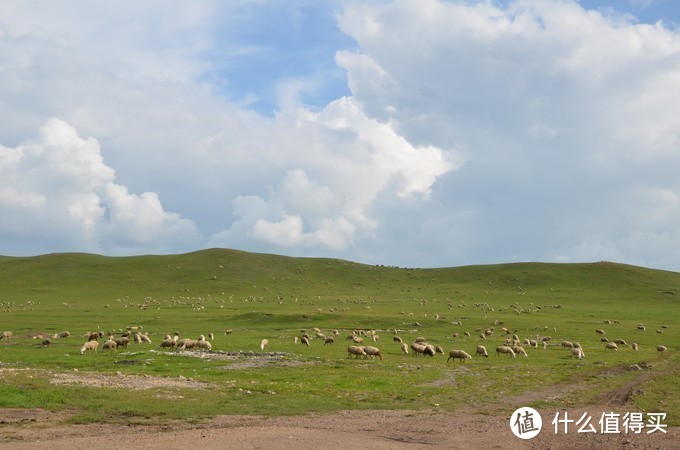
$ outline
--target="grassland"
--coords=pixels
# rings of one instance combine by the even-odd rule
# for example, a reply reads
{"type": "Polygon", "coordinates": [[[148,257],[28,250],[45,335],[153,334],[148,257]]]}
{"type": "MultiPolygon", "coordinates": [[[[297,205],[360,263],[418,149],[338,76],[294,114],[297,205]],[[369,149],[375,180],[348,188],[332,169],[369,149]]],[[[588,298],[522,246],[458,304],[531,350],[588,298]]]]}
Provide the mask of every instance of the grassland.
{"type": "Polygon", "coordinates": [[[433,409],[455,411],[465,407],[489,414],[506,413],[520,406],[534,406],[550,410],[606,402],[622,391],[626,410],[666,411],[669,425],[680,425],[680,274],[605,262],[586,264],[541,264],[529,263],[433,269],[415,269],[365,265],[333,259],[296,258],[215,249],[180,255],[109,257],[87,254],[55,254],[24,258],[0,257],[0,331],[12,330],[13,338],[0,340],[0,408],[39,408],[69,412],[70,421],[81,423],[112,420],[134,423],[176,418],[195,420],[222,414],[283,415],[351,409],[433,409]],[[391,338],[395,328],[406,343],[421,335],[447,351],[458,347],[473,354],[477,344],[484,343],[491,351],[505,340],[502,326],[522,337],[552,336],[548,349],[530,349],[528,358],[476,357],[464,364],[448,362],[440,355],[434,358],[405,356],[391,338]],[[142,327],[154,344],[131,344],[127,350],[80,355],[85,331],[118,332],[132,326],[142,327]],[[215,333],[211,355],[163,352],[156,347],[164,335],[178,331],[183,338],[215,333]],[[384,360],[357,360],[347,358],[345,337],[353,330],[376,330],[384,360]],[[314,339],[309,347],[293,344],[293,337],[315,326],[327,334],[338,329],[335,346],[314,339]],[[610,339],[620,338],[641,345],[638,353],[625,346],[616,352],[605,352],[595,329],[604,329],[610,339]],[[558,345],[563,339],[581,342],[587,358],[578,361],[558,345]],[[72,336],[41,349],[35,335],[49,336],[68,329],[72,336]],[[477,330],[494,328],[494,335],[482,343],[477,330]],[[258,352],[261,338],[270,339],[266,353],[258,352]],[[668,352],[657,353],[656,344],[666,344],[668,352]]]}

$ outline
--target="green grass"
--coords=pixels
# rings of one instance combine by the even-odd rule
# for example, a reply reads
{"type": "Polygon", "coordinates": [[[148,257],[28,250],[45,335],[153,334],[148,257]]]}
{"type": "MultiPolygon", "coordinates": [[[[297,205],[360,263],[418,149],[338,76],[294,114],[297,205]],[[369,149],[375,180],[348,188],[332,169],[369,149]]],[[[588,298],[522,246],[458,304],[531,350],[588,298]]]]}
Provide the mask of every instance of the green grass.
{"type": "Polygon", "coordinates": [[[0,341],[0,407],[69,410],[74,424],[110,420],[132,423],[171,418],[199,419],[220,414],[295,414],[351,409],[436,409],[450,412],[466,406],[487,413],[503,413],[513,409],[512,398],[549,409],[598,403],[604,391],[632,385],[629,409],[668,412],[667,424],[680,424],[680,355],[680,274],[606,262],[587,264],[544,264],[530,263],[431,269],[414,269],[365,265],[333,259],[296,258],[215,249],[179,255],[114,258],[87,254],[55,254],[26,258],[0,257],[0,331],[11,330],[15,337],[0,341]],[[238,357],[217,360],[165,354],[156,350],[162,336],[176,331],[186,338],[214,332],[213,349],[223,351],[258,351],[261,338],[269,338],[269,351],[284,353],[280,359],[238,357]],[[133,391],[126,388],[52,384],[54,373],[121,376],[130,375],[196,380],[208,384],[205,389],[162,387],[133,391]],[[403,356],[390,331],[396,328],[407,343],[419,335],[447,350],[461,348],[472,354],[481,341],[477,329],[495,328],[495,335],[484,342],[491,356],[453,364],[440,355],[434,358],[403,356]],[[119,332],[129,326],[142,326],[155,344],[130,346],[127,351],[79,355],[85,331],[119,332]],[[502,326],[522,337],[553,336],[548,349],[529,350],[529,358],[498,358],[492,350],[504,340],[502,326]],[[347,359],[345,337],[353,330],[378,330],[384,361],[347,359]],[[310,348],[293,344],[293,337],[315,326],[327,333],[340,331],[333,346],[314,340],[310,348]],[[617,352],[605,352],[595,329],[604,329],[610,339],[621,338],[641,345],[638,353],[625,346],[617,352]],[[563,340],[580,341],[587,358],[577,361],[558,345],[563,340]],[[72,336],[41,349],[33,335],[48,335],[68,330],[72,336]],[[629,371],[624,368],[643,362],[653,367],[647,371],[629,371]],[[653,347],[662,342],[669,350],[659,355],[653,347]],[[638,322],[648,327],[644,332],[637,330],[638,322]]]}

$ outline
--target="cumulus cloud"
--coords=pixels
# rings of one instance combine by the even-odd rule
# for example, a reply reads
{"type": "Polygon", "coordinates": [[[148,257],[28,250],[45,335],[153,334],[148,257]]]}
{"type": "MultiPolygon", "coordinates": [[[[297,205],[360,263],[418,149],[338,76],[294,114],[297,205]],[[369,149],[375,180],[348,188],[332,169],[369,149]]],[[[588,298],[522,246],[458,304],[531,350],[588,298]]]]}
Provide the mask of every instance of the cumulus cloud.
{"type": "Polygon", "coordinates": [[[104,163],[98,141],[92,138],[82,139],[73,127],[61,120],[52,118],[42,127],[38,138],[22,143],[14,148],[0,147],[0,178],[4,181],[0,192],[0,215],[9,219],[0,223],[0,234],[5,245],[22,254],[33,252],[35,239],[39,243],[50,241],[53,249],[114,253],[164,251],[170,249],[172,240],[185,242],[187,250],[198,244],[199,240],[194,224],[178,215],[164,211],[156,193],[147,192],[140,195],[130,194],[125,186],[115,183],[115,171],[104,163]]]}
{"type": "MultiPolygon", "coordinates": [[[[677,221],[642,219],[659,216],[658,202],[680,191],[680,185],[668,171],[668,163],[677,167],[680,112],[674,105],[680,100],[680,35],[662,24],[640,24],[630,15],[607,15],[583,8],[576,2],[519,0],[502,7],[486,2],[401,1],[384,4],[350,4],[339,17],[340,27],[358,42],[359,51],[339,51],[336,62],[348,71],[348,79],[355,98],[369,118],[391,123],[397,133],[415,144],[458,149],[466,160],[459,170],[444,177],[426,210],[416,208],[410,218],[414,247],[429,248],[439,241],[460,244],[447,250],[452,255],[463,255],[464,261],[612,259],[654,265],[666,260],[662,252],[641,251],[647,238],[651,248],[659,248],[658,242],[672,242],[680,233],[677,221]],[[432,208],[444,214],[438,218],[442,234],[420,233],[432,224],[432,208]],[[646,201],[639,201],[639,191],[653,188],[655,194],[646,201]],[[470,238],[461,243],[457,232],[470,238]],[[462,213],[466,226],[457,219],[462,213]]],[[[677,219],[678,207],[666,200],[661,210],[677,219]]]]}

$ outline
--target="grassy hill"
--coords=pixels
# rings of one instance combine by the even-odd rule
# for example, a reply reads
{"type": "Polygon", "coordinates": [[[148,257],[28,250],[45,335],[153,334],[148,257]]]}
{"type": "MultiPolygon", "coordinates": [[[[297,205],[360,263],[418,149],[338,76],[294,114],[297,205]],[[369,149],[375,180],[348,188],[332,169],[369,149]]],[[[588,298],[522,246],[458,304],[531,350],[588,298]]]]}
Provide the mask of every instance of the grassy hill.
{"type": "Polygon", "coordinates": [[[0,257],[0,331],[12,330],[14,337],[0,341],[0,407],[39,407],[76,410],[73,421],[94,421],[114,417],[124,420],[237,413],[280,414],[373,407],[454,410],[470,404],[490,412],[514,406],[498,404],[500,398],[524,395],[529,391],[560,393],[552,400],[541,394],[529,400],[544,409],[600,402],[603,386],[632,386],[629,408],[667,411],[671,423],[679,423],[678,370],[680,366],[680,274],[606,262],[583,264],[528,263],[431,269],[415,269],[365,265],[336,259],[297,258],[214,249],[180,255],[113,257],[85,254],[55,254],[32,257],[0,257]],[[529,358],[474,358],[464,364],[448,362],[440,355],[434,358],[405,356],[392,340],[394,329],[408,343],[419,335],[446,350],[461,348],[473,354],[477,344],[485,344],[490,352],[507,338],[503,326],[522,339],[550,336],[548,349],[528,349],[529,358]],[[108,388],[54,384],[54,375],[76,371],[80,374],[194,379],[209,389],[164,388],[135,391],[113,384],[108,388]],[[79,355],[85,331],[120,332],[131,326],[142,327],[154,344],[138,344],[117,352],[79,355]],[[174,331],[187,338],[214,332],[213,353],[199,358],[158,351],[157,342],[174,331]],[[347,358],[345,337],[353,330],[375,330],[384,360],[356,360],[347,358]],[[308,348],[293,344],[293,338],[316,327],[331,336],[337,329],[334,346],[315,339],[308,348]],[[616,352],[606,352],[595,329],[604,329],[609,337],[639,343],[639,353],[625,346],[616,352]],[[50,336],[67,329],[73,336],[40,349],[34,335],[50,336]],[[587,357],[578,361],[559,345],[562,340],[580,341],[587,357]],[[259,352],[260,339],[269,338],[267,353],[234,355],[237,351],[259,352]],[[70,396],[74,389],[88,389],[89,396],[70,396]],[[494,334],[483,341],[478,334],[492,328],[494,334]],[[140,408],[147,399],[154,398],[154,408],[140,408]],[[669,347],[664,354],[654,350],[657,343],[669,347]],[[172,396],[182,396],[183,402],[171,401],[172,396]]]}

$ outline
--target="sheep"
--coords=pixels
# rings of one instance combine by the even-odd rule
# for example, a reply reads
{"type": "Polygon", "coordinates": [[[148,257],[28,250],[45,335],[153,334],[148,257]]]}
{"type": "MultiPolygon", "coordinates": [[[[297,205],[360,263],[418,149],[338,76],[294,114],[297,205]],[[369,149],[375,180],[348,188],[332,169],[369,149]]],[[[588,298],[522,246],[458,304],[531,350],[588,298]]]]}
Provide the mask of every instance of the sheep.
{"type": "Polygon", "coordinates": [[[632,350],[637,351],[638,351],[639,347],[637,343],[635,342],[634,341],[631,345],[632,350]]]}
{"type": "Polygon", "coordinates": [[[211,341],[214,340],[214,335],[211,331],[208,335],[208,337],[211,341]]]}
{"type": "Polygon", "coordinates": [[[261,344],[260,342],[260,347],[261,351],[264,351],[267,347],[269,343],[268,339],[262,339],[261,344]]]}
{"type": "Polygon", "coordinates": [[[192,349],[193,348],[197,346],[198,341],[192,340],[194,339],[184,338],[186,339],[181,339],[177,341],[176,345],[178,350],[192,349]]]}
{"type": "Polygon", "coordinates": [[[70,332],[68,331],[63,331],[65,332],[57,333],[53,336],[56,339],[62,339],[66,338],[70,336],[70,332]]]}
{"type": "Polygon", "coordinates": [[[513,358],[517,357],[513,349],[507,346],[499,346],[497,347],[496,348],[497,355],[498,357],[501,353],[506,354],[513,358]]]}
{"type": "Polygon", "coordinates": [[[525,357],[529,357],[528,356],[524,348],[520,346],[515,345],[512,349],[515,353],[516,355],[521,354],[525,356],[525,357]]]}
{"type": "Polygon", "coordinates": [[[608,350],[616,351],[618,350],[618,346],[616,343],[610,342],[611,343],[606,343],[605,350],[610,349],[608,350]]]}
{"type": "Polygon", "coordinates": [[[88,341],[98,340],[99,338],[103,337],[103,332],[99,331],[101,332],[86,333],[86,335],[88,339],[88,341]]]}
{"type": "Polygon", "coordinates": [[[173,348],[176,346],[177,342],[172,338],[168,337],[160,342],[159,347],[160,348],[173,348]]]}
{"type": "Polygon", "coordinates": [[[129,341],[130,340],[126,337],[120,337],[115,340],[117,347],[121,347],[125,349],[127,348],[129,341]]]}
{"type": "Polygon", "coordinates": [[[414,353],[413,354],[414,356],[421,355],[425,354],[430,356],[434,356],[434,349],[426,345],[420,344],[418,343],[414,343],[410,346],[414,353]]]}
{"type": "Polygon", "coordinates": [[[599,340],[603,343],[605,343],[609,342],[608,338],[604,337],[599,340]]]}
{"type": "Polygon", "coordinates": [[[414,340],[414,344],[415,343],[421,344],[426,342],[426,339],[423,337],[418,337],[414,340]]]}
{"type": "Polygon", "coordinates": [[[358,344],[362,344],[363,342],[363,338],[357,336],[353,336],[352,339],[354,343],[358,344]]]}
{"type": "Polygon", "coordinates": [[[596,329],[595,332],[598,334],[602,335],[606,335],[606,332],[604,330],[600,329],[596,329]]]}
{"type": "Polygon", "coordinates": [[[87,341],[82,347],[80,351],[81,355],[83,354],[87,351],[91,351],[95,353],[96,353],[99,345],[99,343],[96,339],[91,341],[87,341]]]}
{"type": "Polygon", "coordinates": [[[438,345],[434,347],[435,353],[444,354],[443,348],[440,346],[438,345]]]}
{"type": "Polygon", "coordinates": [[[304,345],[309,346],[310,344],[309,339],[307,337],[303,336],[301,339],[301,343],[304,345]]]}
{"type": "Polygon", "coordinates": [[[203,350],[210,351],[212,350],[212,345],[209,341],[205,340],[200,340],[196,342],[196,346],[201,349],[203,350]]]}
{"type": "Polygon", "coordinates": [[[43,339],[41,345],[41,347],[47,347],[51,345],[51,340],[49,339],[43,339]]]}
{"type": "Polygon", "coordinates": [[[297,345],[299,340],[297,336],[295,336],[294,339],[294,344],[297,345]]]}
{"type": "Polygon", "coordinates": [[[455,363],[455,359],[460,359],[462,364],[463,363],[465,359],[473,359],[471,358],[473,357],[463,350],[451,350],[449,353],[449,358],[448,356],[447,362],[452,359],[453,359],[455,363]]]}
{"type": "Polygon", "coordinates": [[[641,331],[645,331],[646,330],[645,326],[640,324],[640,325],[637,326],[637,329],[641,331]]]}
{"type": "Polygon", "coordinates": [[[147,343],[151,344],[152,342],[146,333],[144,334],[138,332],[134,335],[135,343],[139,344],[143,343],[147,343]]]}
{"type": "Polygon", "coordinates": [[[13,332],[11,331],[5,331],[1,334],[0,335],[0,340],[4,339],[8,339],[12,337],[13,336],[13,332]]]}
{"type": "Polygon", "coordinates": [[[381,360],[383,359],[381,354],[378,348],[376,347],[369,346],[365,346],[364,348],[364,352],[368,355],[373,357],[377,357],[381,360]]]}
{"type": "Polygon", "coordinates": [[[481,356],[488,357],[488,353],[486,348],[482,345],[478,345],[476,349],[476,354],[477,356],[481,356]]]}
{"type": "Polygon", "coordinates": [[[667,350],[667,348],[663,345],[658,345],[657,344],[656,349],[659,352],[663,352],[667,350]]]}
{"type": "Polygon", "coordinates": [[[364,356],[364,358],[367,358],[367,354],[362,346],[349,346],[347,349],[348,354],[348,358],[354,355],[356,360],[359,356],[364,356]]]}
{"type": "Polygon", "coordinates": [[[106,349],[116,350],[117,346],[117,345],[113,337],[110,337],[109,340],[105,341],[102,346],[102,350],[108,350],[106,349]]]}
{"type": "Polygon", "coordinates": [[[568,341],[564,340],[566,341],[562,341],[561,346],[565,348],[573,348],[573,346],[574,346],[572,342],[568,341]]]}
{"type": "Polygon", "coordinates": [[[407,344],[402,342],[401,347],[402,352],[407,355],[408,355],[408,346],[407,344]]]}
{"type": "Polygon", "coordinates": [[[584,358],[584,354],[581,348],[571,348],[570,350],[573,357],[580,359],[584,358]]]}
{"type": "Polygon", "coordinates": [[[614,342],[619,345],[627,346],[627,344],[625,340],[621,339],[615,339],[614,342]]]}
{"type": "Polygon", "coordinates": [[[393,341],[396,343],[403,343],[403,341],[401,337],[397,336],[393,336],[393,341]]]}
{"type": "Polygon", "coordinates": [[[327,344],[333,345],[334,343],[334,338],[329,336],[330,337],[326,337],[324,341],[324,345],[329,345],[327,344]]]}

